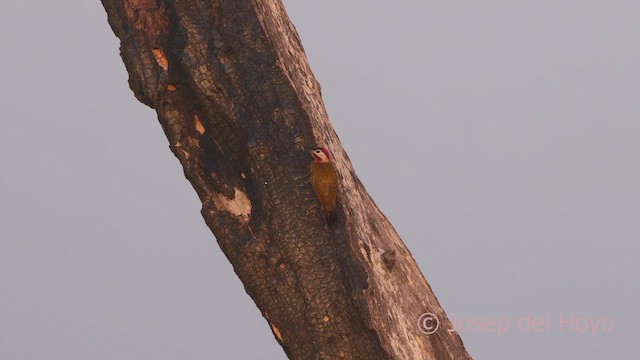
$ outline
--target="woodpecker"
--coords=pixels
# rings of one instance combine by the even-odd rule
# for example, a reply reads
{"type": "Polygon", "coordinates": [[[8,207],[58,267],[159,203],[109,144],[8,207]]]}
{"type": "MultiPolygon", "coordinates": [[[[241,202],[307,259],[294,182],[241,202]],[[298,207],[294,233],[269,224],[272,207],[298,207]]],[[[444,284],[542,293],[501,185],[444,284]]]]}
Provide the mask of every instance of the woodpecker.
{"type": "Polygon", "coordinates": [[[320,147],[309,151],[315,160],[310,166],[311,183],[316,196],[324,211],[327,224],[330,225],[334,222],[336,217],[335,212],[337,193],[337,187],[338,183],[336,169],[326,148],[320,147]]]}

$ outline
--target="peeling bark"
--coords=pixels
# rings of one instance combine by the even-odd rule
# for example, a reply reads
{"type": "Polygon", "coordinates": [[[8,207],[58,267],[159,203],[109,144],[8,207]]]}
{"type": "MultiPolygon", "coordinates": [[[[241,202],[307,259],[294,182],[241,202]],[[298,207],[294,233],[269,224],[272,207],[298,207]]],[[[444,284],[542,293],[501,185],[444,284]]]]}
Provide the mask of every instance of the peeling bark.
{"type": "Polygon", "coordinates": [[[129,75],[129,85],[140,101],[156,110],[172,151],[179,160],[202,203],[202,215],[246,289],[267,320],[275,337],[290,359],[469,359],[458,334],[446,331],[451,325],[408,250],[362,186],[330,123],[321,98],[320,88],[309,67],[299,39],[279,0],[201,0],[181,1],[159,0],[102,0],[110,25],[121,42],[121,54],[129,75]],[[310,158],[306,151],[319,145],[326,146],[333,154],[340,182],[337,223],[327,228],[322,210],[314,196],[309,179],[310,158]],[[434,313],[440,320],[440,330],[429,336],[420,331],[418,320],[422,313],[434,313]]]}

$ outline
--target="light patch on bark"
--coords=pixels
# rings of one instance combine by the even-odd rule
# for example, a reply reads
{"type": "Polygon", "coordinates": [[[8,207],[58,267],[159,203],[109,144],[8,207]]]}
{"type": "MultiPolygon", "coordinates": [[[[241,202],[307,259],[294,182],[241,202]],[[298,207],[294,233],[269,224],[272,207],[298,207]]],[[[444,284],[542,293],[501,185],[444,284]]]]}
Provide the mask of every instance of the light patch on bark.
{"type": "Polygon", "coordinates": [[[166,72],[168,69],[168,61],[165,56],[161,49],[156,48],[152,48],[152,52],[159,66],[161,66],[166,72]]]}
{"type": "Polygon", "coordinates": [[[281,342],[282,344],[283,340],[282,336],[279,330],[273,323],[269,322],[269,324],[273,332],[276,336],[280,343],[281,342]]]}
{"type": "MultiPolygon", "coordinates": [[[[336,152],[334,156],[337,169],[342,175],[341,191],[339,195],[346,212],[348,212],[346,228],[352,239],[358,239],[354,246],[363,256],[363,260],[368,260],[362,243],[367,244],[372,254],[376,254],[371,261],[363,261],[368,275],[369,288],[365,292],[365,298],[369,306],[373,328],[379,333],[383,346],[392,359],[414,359],[435,360],[437,356],[448,359],[470,359],[463,349],[455,345],[461,344],[457,334],[446,331],[452,326],[418,268],[408,249],[404,245],[391,225],[351,174],[351,165],[341,152],[336,152]],[[430,339],[418,329],[417,320],[422,314],[427,312],[435,314],[441,323],[438,332],[430,339]],[[433,343],[445,344],[444,351],[434,349],[433,343]]],[[[329,146],[340,149],[341,145],[330,142],[329,146]]],[[[323,134],[324,129],[318,127],[317,134],[323,134]]]]}
{"type": "Polygon", "coordinates": [[[190,153],[181,146],[183,145],[179,142],[176,142],[176,144],[174,146],[180,150],[181,150],[186,160],[190,158],[190,153]]]}
{"type": "Polygon", "coordinates": [[[175,91],[177,89],[176,86],[172,85],[173,84],[168,84],[167,86],[167,90],[170,91],[175,91]]]}
{"type": "Polygon", "coordinates": [[[198,133],[202,135],[205,132],[205,128],[200,119],[197,115],[194,115],[194,118],[195,128],[198,133]]]}
{"type": "Polygon", "coordinates": [[[234,196],[231,200],[224,195],[219,193],[212,193],[211,198],[215,206],[218,210],[225,211],[239,218],[240,218],[242,225],[248,223],[252,209],[252,205],[245,192],[234,187],[234,196]]]}

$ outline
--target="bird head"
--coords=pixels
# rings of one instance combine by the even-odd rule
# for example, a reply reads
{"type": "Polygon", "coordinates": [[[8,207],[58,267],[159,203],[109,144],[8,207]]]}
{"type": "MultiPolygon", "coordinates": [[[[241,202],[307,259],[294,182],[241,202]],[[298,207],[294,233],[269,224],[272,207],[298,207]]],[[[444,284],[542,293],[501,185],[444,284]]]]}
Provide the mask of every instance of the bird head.
{"type": "Polygon", "coordinates": [[[314,158],[314,162],[319,163],[326,163],[330,162],[331,156],[330,158],[329,151],[324,147],[320,147],[314,149],[310,151],[311,154],[314,158]]]}

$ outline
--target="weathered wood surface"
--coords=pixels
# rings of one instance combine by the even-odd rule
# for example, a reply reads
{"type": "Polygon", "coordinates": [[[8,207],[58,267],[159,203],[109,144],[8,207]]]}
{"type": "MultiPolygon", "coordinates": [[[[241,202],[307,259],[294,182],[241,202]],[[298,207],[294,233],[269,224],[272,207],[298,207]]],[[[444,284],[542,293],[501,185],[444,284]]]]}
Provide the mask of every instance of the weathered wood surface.
{"type": "Polygon", "coordinates": [[[193,0],[189,1],[149,0],[102,0],[112,29],[121,41],[121,55],[130,77],[129,84],[137,99],[156,110],[170,145],[202,202],[202,215],[250,295],[269,323],[274,335],[290,359],[469,359],[458,334],[446,331],[450,324],[410,253],[360,183],[330,123],[321,98],[320,88],[309,67],[298,36],[279,0],[193,0]],[[340,181],[337,223],[329,229],[309,182],[309,164],[311,159],[306,151],[317,145],[325,145],[334,155],[340,181]],[[418,317],[425,312],[435,313],[441,321],[441,329],[430,336],[422,333],[418,326],[418,317]]]}

